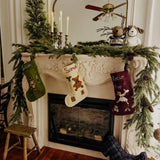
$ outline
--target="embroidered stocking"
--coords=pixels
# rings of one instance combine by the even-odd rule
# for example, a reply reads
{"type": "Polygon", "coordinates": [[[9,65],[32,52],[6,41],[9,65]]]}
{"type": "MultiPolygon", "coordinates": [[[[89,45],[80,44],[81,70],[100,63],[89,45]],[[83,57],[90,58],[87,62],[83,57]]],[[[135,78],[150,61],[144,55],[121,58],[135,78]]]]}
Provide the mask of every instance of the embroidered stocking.
{"type": "Polygon", "coordinates": [[[28,62],[23,65],[23,71],[26,76],[27,80],[29,84],[29,89],[26,94],[27,97],[30,102],[31,100],[31,102],[36,100],[41,97],[45,94],[45,88],[38,72],[38,70],[36,64],[34,60],[33,60],[29,62],[28,62]]]}
{"type": "Polygon", "coordinates": [[[72,63],[73,64],[68,65],[63,68],[63,71],[65,75],[70,91],[68,95],[65,98],[65,103],[68,107],[72,107],[81,101],[85,98],[87,97],[88,93],[88,92],[83,80],[82,79],[79,73],[78,72],[78,68],[76,64],[72,63]]]}
{"type": "Polygon", "coordinates": [[[115,115],[126,115],[131,114],[135,111],[135,107],[133,108],[132,109],[133,101],[133,92],[131,84],[130,77],[128,71],[121,71],[123,72],[119,72],[111,74],[111,77],[113,82],[115,94],[115,101],[110,104],[110,108],[112,113],[115,115]]]}

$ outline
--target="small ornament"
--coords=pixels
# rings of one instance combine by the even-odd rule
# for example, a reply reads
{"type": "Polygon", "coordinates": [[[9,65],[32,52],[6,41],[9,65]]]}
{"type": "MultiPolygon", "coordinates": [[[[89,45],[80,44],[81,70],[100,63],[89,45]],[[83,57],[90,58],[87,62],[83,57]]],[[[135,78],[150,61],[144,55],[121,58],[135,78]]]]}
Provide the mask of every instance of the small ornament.
{"type": "Polygon", "coordinates": [[[160,128],[159,128],[155,130],[154,133],[154,138],[160,142],[160,128]]]}

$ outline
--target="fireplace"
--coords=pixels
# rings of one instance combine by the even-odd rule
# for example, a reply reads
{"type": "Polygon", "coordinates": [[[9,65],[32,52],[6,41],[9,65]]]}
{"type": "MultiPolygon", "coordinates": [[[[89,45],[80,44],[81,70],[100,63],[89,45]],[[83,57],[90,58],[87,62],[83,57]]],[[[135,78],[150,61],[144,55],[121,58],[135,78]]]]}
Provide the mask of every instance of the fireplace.
{"type": "MultiPolygon", "coordinates": [[[[124,70],[124,65],[123,61],[119,58],[104,57],[102,56],[91,57],[86,55],[77,55],[78,59],[79,71],[83,78],[86,84],[88,91],[88,97],[95,99],[110,99],[114,100],[114,91],[113,84],[110,77],[110,73],[113,73],[124,70]]],[[[28,107],[30,112],[28,120],[28,125],[32,126],[37,128],[36,136],[40,147],[47,146],[54,148],[87,155],[100,158],[105,159],[101,152],[96,151],[92,149],[81,148],[77,147],[71,146],[71,142],[67,145],[60,143],[56,143],[48,140],[49,135],[48,115],[48,94],[47,94],[33,103],[27,101],[28,107]]],[[[46,93],[59,94],[63,96],[63,100],[61,100],[64,104],[64,95],[68,94],[68,87],[65,81],[64,75],[62,73],[62,69],[65,65],[69,64],[71,59],[71,55],[64,55],[57,59],[55,56],[52,60],[48,57],[51,55],[43,54],[37,54],[35,59],[40,74],[46,88],[46,93]]],[[[135,130],[134,126],[127,130],[123,130],[123,124],[127,121],[128,116],[114,116],[114,136],[118,139],[124,149],[133,154],[138,154],[139,152],[135,138],[135,130]]],[[[146,66],[146,60],[141,57],[134,57],[133,61],[130,64],[132,69],[131,72],[131,78],[133,86],[136,79],[137,73],[146,66]]],[[[30,54],[24,52],[23,57],[24,62],[30,61],[30,54]]],[[[24,77],[23,82],[23,87],[25,93],[28,89],[28,84],[26,79],[24,77]]],[[[62,134],[63,133],[67,132],[65,130],[61,129],[62,134]]],[[[100,139],[100,136],[96,136],[97,139],[100,139]]],[[[75,109],[75,107],[67,109],[75,109]]],[[[64,133],[62,136],[66,136],[64,133]]],[[[99,105],[100,107],[104,105],[99,105]]]]}
{"type": "Polygon", "coordinates": [[[65,105],[64,101],[65,95],[55,94],[48,94],[48,98],[49,126],[49,141],[80,147],[99,151],[101,150],[102,142],[104,136],[108,134],[113,135],[114,121],[114,116],[110,113],[109,108],[109,104],[111,100],[100,99],[94,98],[87,98],[75,106],[70,108],[65,105]]]}

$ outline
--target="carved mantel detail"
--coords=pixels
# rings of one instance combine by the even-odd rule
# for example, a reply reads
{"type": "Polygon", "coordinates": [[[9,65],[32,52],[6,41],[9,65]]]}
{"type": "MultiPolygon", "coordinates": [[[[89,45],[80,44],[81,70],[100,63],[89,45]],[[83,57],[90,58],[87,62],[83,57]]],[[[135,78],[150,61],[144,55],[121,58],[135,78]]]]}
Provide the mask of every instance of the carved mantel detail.
{"type": "MultiPolygon", "coordinates": [[[[79,71],[84,80],[87,85],[99,85],[111,80],[110,75],[112,73],[120,71],[123,71],[124,67],[124,63],[123,62],[120,58],[116,58],[100,56],[92,57],[85,55],[77,55],[78,61],[77,63],[79,67],[79,71]]],[[[59,58],[54,57],[49,59],[50,55],[46,54],[37,54],[36,57],[36,62],[40,73],[43,74],[47,74],[54,78],[55,78],[59,80],[64,81],[64,77],[62,73],[62,68],[66,65],[70,63],[71,63],[71,55],[64,55],[59,58]]],[[[146,63],[146,59],[145,59],[141,57],[136,57],[130,62],[131,70],[131,78],[133,85],[136,78],[137,73],[145,67],[146,63]]],[[[30,54],[24,52],[23,57],[23,61],[25,62],[30,61],[30,54]]]]}

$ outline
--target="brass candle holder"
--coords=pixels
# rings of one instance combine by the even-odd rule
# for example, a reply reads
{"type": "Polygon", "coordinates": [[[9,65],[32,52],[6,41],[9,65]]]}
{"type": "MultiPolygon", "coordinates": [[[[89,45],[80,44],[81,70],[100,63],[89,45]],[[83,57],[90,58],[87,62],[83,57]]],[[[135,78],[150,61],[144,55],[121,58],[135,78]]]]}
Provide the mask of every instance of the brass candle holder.
{"type": "Polygon", "coordinates": [[[58,39],[58,48],[62,49],[62,32],[59,32],[58,39]]]}
{"type": "Polygon", "coordinates": [[[54,32],[51,32],[51,39],[53,45],[54,43],[54,32]]]}
{"type": "Polygon", "coordinates": [[[68,47],[68,35],[65,35],[65,47],[68,47]]]}

